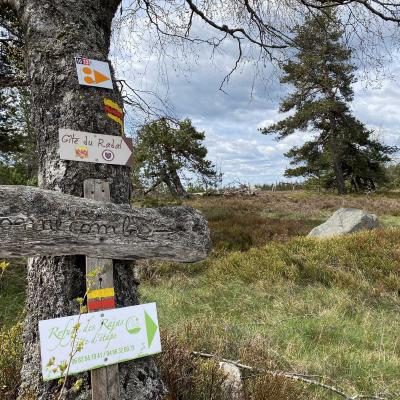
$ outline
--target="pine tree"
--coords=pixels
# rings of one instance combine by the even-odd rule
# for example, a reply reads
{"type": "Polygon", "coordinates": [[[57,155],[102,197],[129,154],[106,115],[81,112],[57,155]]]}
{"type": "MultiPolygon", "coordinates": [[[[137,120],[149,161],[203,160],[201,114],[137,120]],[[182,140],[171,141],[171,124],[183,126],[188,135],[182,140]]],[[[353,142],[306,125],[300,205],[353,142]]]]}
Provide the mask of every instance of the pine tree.
{"type": "Polygon", "coordinates": [[[23,59],[24,49],[23,29],[15,11],[7,6],[0,8],[0,74],[6,87],[0,87],[0,184],[35,184],[37,179],[37,162],[36,141],[30,121],[30,94],[25,82],[23,59]],[[14,87],[7,87],[7,82],[15,79],[18,84],[14,87]]]}
{"type": "Polygon", "coordinates": [[[383,177],[382,165],[396,149],[382,144],[372,138],[373,133],[352,115],[348,104],[353,100],[352,84],[356,81],[354,73],[356,68],[351,62],[351,50],[343,41],[344,32],[334,10],[327,9],[317,15],[308,16],[303,25],[296,27],[294,40],[298,48],[296,59],[288,61],[283,67],[285,73],[280,83],[293,84],[295,90],[284,99],[280,106],[280,112],[294,111],[293,114],[274,124],[261,130],[265,134],[277,134],[277,139],[281,140],[299,130],[315,132],[314,139],[299,147],[295,147],[285,154],[291,161],[292,168],[286,169],[285,176],[301,176],[317,178],[326,187],[336,187],[340,194],[346,194],[346,181],[357,191],[369,186],[372,190],[383,177]]]}
{"type": "Polygon", "coordinates": [[[147,184],[151,189],[163,183],[167,186],[171,194],[175,197],[187,197],[186,191],[182,184],[179,174],[185,171],[195,175],[200,176],[205,185],[212,185],[219,179],[219,175],[211,161],[206,160],[207,150],[202,143],[205,137],[204,132],[199,132],[192,126],[192,122],[188,119],[181,121],[175,126],[165,118],[163,118],[145,126],[139,130],[136,138],[135,153],[135,171],[147,184]]]}
{"type": "Polygon", "coordinates": [[[30,104],[28,91],[24,88],[8,88],[0,90],[0,184],[36,184],[37,180],[37,159],[36,142],[33,131],[30,124],[30,104]]]}

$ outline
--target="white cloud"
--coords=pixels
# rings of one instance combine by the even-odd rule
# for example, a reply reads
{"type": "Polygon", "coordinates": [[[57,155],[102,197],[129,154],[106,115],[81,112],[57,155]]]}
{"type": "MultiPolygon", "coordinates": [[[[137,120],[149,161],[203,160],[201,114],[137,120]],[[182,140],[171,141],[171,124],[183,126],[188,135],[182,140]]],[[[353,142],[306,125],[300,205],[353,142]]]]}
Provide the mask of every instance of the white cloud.
{"type": "MultiPolygon", "coordinates": [[[[261,134],[258,129],[278,121],[282,116],[278,111],[280,99],[284,97],[288,90],[287,86],[280,85],[277,79],[273,79],[274,71],[266,68],[264,73],[272,78],[267,86],[256,76],[251,64],[246,64],[233,74],[228,85],[224,86],[225,93],[219,90],[220,84],[233,65],[236,57],[234,44],[226,45],[224,53],[217,53],[210,60],[210,47],[200,47],[198,53],[186,58],[175,52],[174,48],[166,49],[170,57],[161,59],[153,52],[132,39],[133,49],[113,50],[117,73],[136,88],[143,90],[152,90],[169,99],[178,118],[191,118],[195,126],[206,133],[206,143],[211,160],[222,167],[227,182],[236,177],[252,183],[272,182],[283,179],[283,172],[289,161],[282,155],[292,147],[300,145],[313,137],[313,132],[297,133],[277,142],[272,136],[261,134]]],[[[397,80],[384,79],[379,88],[364,88],[362,81],[355,86],[355,98],[352,108],[358,118],[376,131],[389,144],[400,144],[400,88],[397,80]]],[[[388,66],[395,76],[399,78],[400,62],[388,66]]]]}

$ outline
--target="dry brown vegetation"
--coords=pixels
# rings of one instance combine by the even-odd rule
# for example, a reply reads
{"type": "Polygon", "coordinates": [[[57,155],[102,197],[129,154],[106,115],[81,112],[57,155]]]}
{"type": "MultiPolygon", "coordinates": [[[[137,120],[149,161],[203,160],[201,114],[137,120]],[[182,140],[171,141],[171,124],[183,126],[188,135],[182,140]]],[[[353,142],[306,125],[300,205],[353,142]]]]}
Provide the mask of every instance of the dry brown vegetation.
{"type": "Polygon", "coordinates": [[[381,217],[395,218],[400,215],[400,201],[396,194],[389,196],[378,195],[372,196],[341,196],[299,191],[294,192],[259,192],[258,196],[236,197],[198,197],[190,200],[186,203],[199,209],[204,213],[209,222],[215,250],[246,250],[266,244],[272,240],[285,241],[292,237],[305,235],[314,227],[321,223],[340,207],[351,207],[363,209],[376,214],[381,217]]]}
{"type": "Polygon", "coordinates": [[[189,204],[199,209],[214,210],[222,208],[242,212],[259,212],[298,215],[304,217],[319,218],[327,212],[334,211],[341,207],[351,207],[364,209],[379,215],[400,215],[400,193],[390,193],[383,195],[374,195],[366,196],[355,195],[339,196],[332,194],[319,194],[315,192],[298,191],[280,192],[272,192],[260,191],[256,196],[240,197],[200,197],[190,200],[189,204]]]}
{"type": "MultiPolygon", "coordinates": [[[[186,343],[173,336],[167,334],[162,337],[163,347],[163,353],[159,360],[162,366],[163,380],[166,384],[170,393],[165,400],[232,400],[230,394],[223,390],[223,384],[226,377],[219,368],[218,359],[195,359],[186,343]]],[[[312,400],[312,394],[307,392],[301,385],[281,377],[277,377],[247,373],[242,376],[243,382],[242,396],[241,400],[312,400]]],[[[254,361],[261,358],[258,349],[254,348],[254,361]]],[[[266,365],[264,356],[262,363],[266,365]]]]}

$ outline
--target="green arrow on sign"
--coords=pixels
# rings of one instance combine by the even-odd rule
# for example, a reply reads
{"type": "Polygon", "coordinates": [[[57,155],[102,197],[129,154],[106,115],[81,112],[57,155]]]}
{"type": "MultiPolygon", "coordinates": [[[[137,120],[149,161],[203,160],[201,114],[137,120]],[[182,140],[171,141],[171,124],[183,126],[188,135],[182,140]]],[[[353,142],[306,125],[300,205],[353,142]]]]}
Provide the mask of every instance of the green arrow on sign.
{"type": "Polygon", "coordinates": [[[154,338],[156,332],[158,328],[158,327],[156,324],[147,313],[148,312],[144,311],[145,317],[146,330],[147,332],[148,346],[150,347],[154,338]]]}

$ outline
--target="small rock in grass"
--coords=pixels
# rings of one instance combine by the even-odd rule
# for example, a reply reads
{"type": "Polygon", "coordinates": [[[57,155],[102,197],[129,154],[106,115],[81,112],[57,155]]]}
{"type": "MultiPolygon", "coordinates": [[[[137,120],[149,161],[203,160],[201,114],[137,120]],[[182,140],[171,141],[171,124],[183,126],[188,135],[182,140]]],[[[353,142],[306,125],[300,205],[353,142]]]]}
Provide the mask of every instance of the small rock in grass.
{"type": "Polygon", "coordinates": [[[377,228],[379,225],[378,217],[374,214],[368,213],[362,210],[353,208],[340,208],[324,223],[314,228],[307,236],[320,237],[327,237],[356,232],[362,230],[368,230],[377,228]]]}
{"type": "Polygon", "coordinates": [[[239,400],[241,397],[242,386],[241,373],[239,368],[235,365],[230,363],[224,362],[219,362],[219,366],[221,370],[225,376],[225,380],[223,384],[223,387],[228,397],[233,400],[239,400]]]}

